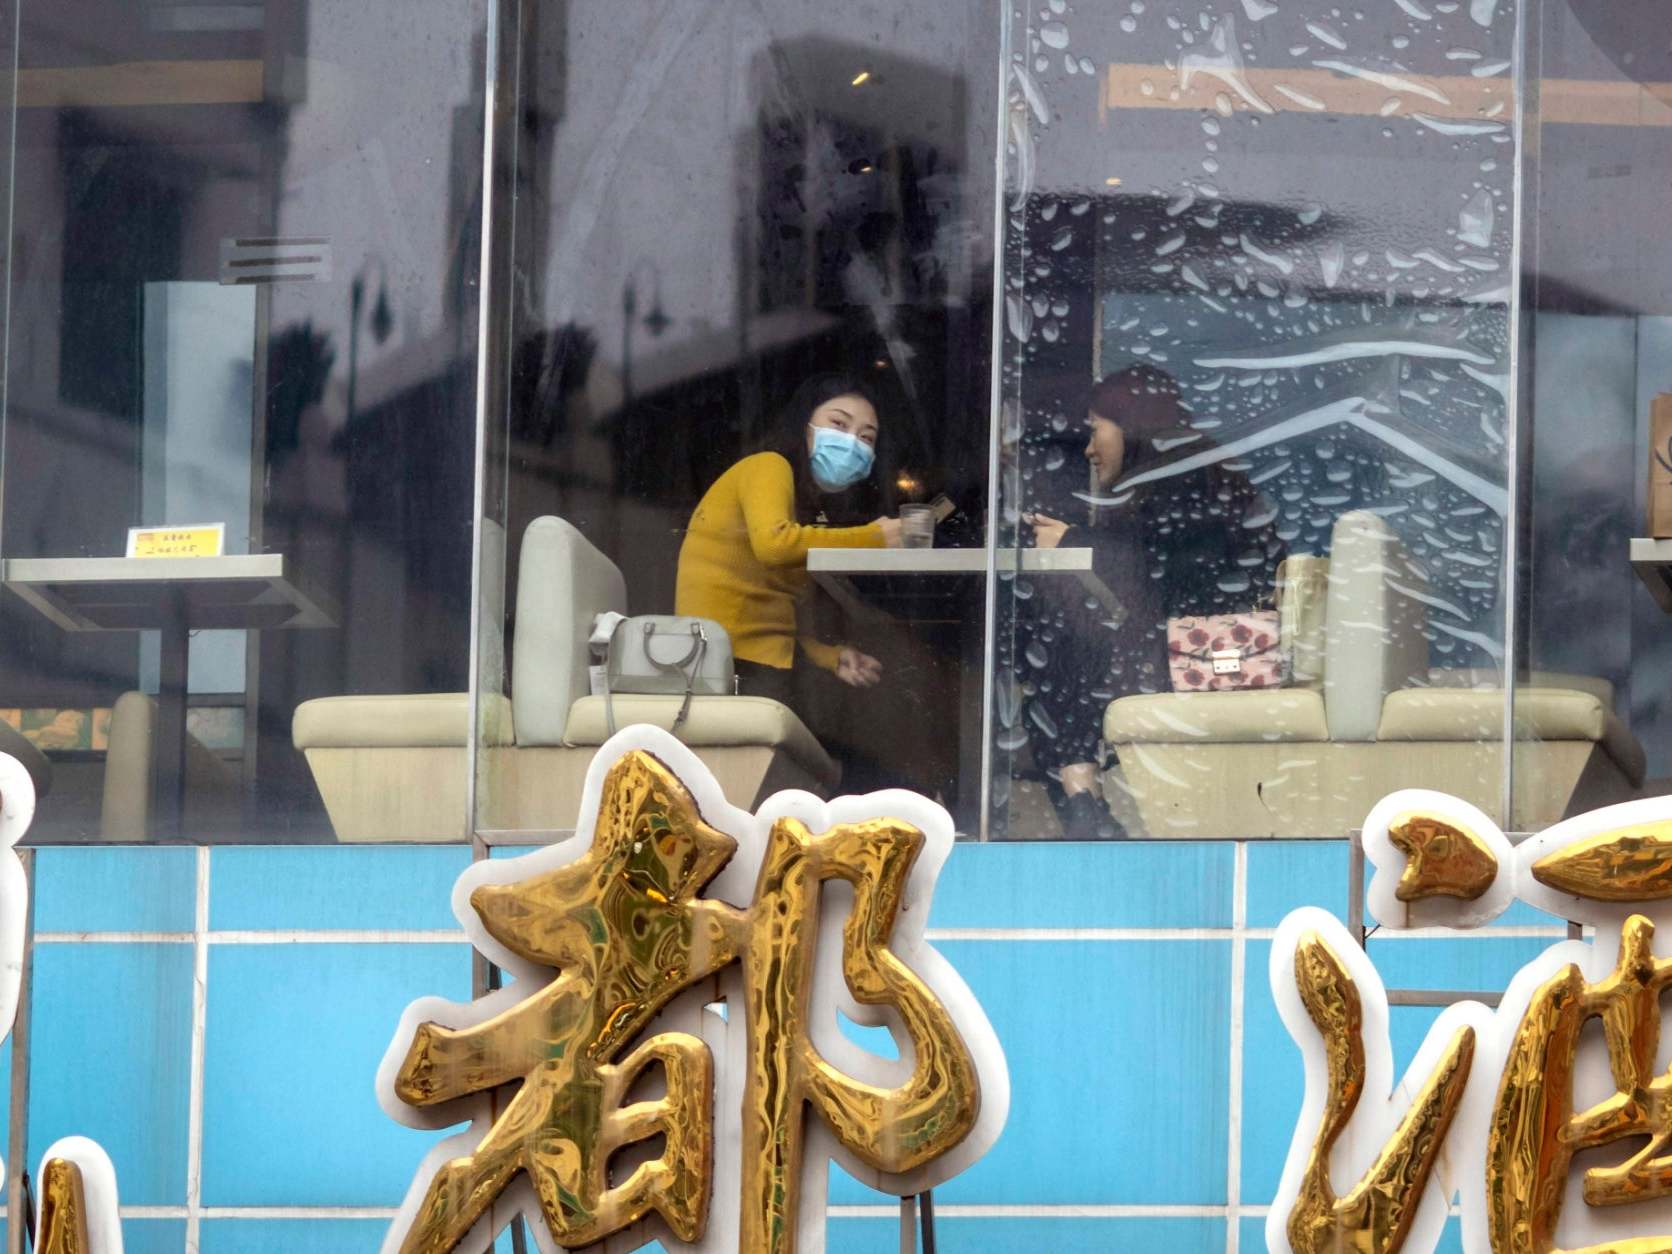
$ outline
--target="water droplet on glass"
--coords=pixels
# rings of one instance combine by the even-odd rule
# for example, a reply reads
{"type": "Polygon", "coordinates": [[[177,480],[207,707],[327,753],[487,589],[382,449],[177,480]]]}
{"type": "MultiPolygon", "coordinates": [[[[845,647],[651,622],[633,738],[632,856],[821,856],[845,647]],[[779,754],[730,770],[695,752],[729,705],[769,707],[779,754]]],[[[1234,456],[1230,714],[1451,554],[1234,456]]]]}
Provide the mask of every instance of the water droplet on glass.
{"type": "Polygon", "coordinates": [[[1474,121],[1446,118],[1424,112],[1414,112],[1410,116],[1423,126],[1440,134],[1450,136],[1463,136],[1494,135],[1505,131],[1505,124],[1491,121],[1474,121]]]}
{"type": "Polygon", "coordinates": [[[1320,267],[1326,287],[1334,288],[1340,279],[1345,263],[1344,248],[1336,240],[1318,249],[1320,267]]]}
{"type": "Polygon", "coordinates": [[[1029,716],[1036,725],[1041,733],[1048,739],[1055,740],[1059,734],[1057,726],[1054,720],[1041,704],[1036,702],[1029,705],[1029,716]]]}
{"type": "Polygon", "coordinates": [[[1306,23],[1305,29],[1320,41],[1337,50],[1344,51],[1347,47],[1346,41],[1332,29],[1319,23],[1310,23],[1306,23]]]}
{"type": "Polygon", "coordinates": [[[1059,50],[1066,48],[1069,42],[1069,32],[1067,27],[1064,23],[1056,21],[1045,22],[1040,28],[1039,35],[1041,40],[1046,46],[1059,50]]]}
{"type": "Polygon", "coordinates": [[[1002,675],[996,679],[994,689],[996,712],[1002,726],[1009,727],[1015,724],[1019,711],[1019,699],[1014,681],[1008,676],[1002,675]]]}
{"type": "Polygon", "coordinates": [[[1025,302],[1015,295],[1007,295],[1005,301],[1008,328],[1012,336],[1019,341],[1026,342],[1031,335],[1033,314],[1025,302]]]}
{"type": "Polygon", "coordinates": [[[1495,225],[1495,206],[1489,193],[1482,190],[1469,200],[1460,213],[1458,238],[1462,242],[1476,247],[1487,248],[1491,246],[1495,225]]]}

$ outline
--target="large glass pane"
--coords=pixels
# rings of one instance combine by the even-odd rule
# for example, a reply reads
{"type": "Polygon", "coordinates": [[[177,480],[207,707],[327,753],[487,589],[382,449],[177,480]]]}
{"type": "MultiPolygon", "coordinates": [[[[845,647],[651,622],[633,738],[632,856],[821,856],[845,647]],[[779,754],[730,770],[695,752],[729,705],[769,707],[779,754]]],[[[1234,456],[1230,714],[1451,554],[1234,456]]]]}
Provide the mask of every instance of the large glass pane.
{"type": "Polygon", "coordinates": [[[41,839],[313,839],[463,835],[483,99],[485,2],[443,5],[426,0],[267,0],[263,3],[200,3],[193,0],[23,0],[18,18],[17,141],[7,294],[0,722],[52,775],[32,836],[41,839]],[[430,695],[417,709],[345,697],[430,695]]]}
{"type": "MultiPolygon", "coordinates": [[[[643,721],[675,727],[743,803],[782,787],[852,791],[899,783],[945,799],[969,831],[979,826],[990,391],[989,353],[997,32],[990,9],[961,0],[840,6],[812,3],[623,3],[526,5],[514,52],[517,128],[506,155],[515,170],[494,222],[509,235],[508,394],[495,400],[485,534],[477,824],[499,835],[571,824],[586,763],[614,725],[643,721]],[[694,616],[726,632],[736,665],[708,676],[682,721],[683,678],[621,670],[607,698],[588,675],[598,614],[694,616]],[[900,507],[940,502],[933,548],[898,547],[900,507]]],[[[652,644],[665,661],[684,657],[690,633],[652,644]]]]}
{"type": "Polygon", "coordinates": [[[1010,30],[1004,265],[1002,549],[1016,572],[1004,574],[995,686],[993,828],[1013,836],[1343,836],[1387,790],[1417,783],[1446,789],[1501,814],[1513,397],[1517,134],[1517,11],[1511,5],[1398,3],[1356,10],[1247,0],[1186,8],[1160,2],[1073,7],[1057,1],[1016,11],[1010,30]]]}
{"type": "Polygon", "coordinates": [[[1535,211],[1526,252],[1530,399],[1522,452],[1522,594],[1518,626],[1526,665],[1519,675],[1516,706],[1515,826],[1540,827],[1566,797],[1569,810],[1665,791],[1672,744],[1672,708],[1668,704],[1668,553],[1669,519],[1651,519],[1651,484],[1665,501],[1672,380],[1672,268],[1653,228],[1672,154],[1672,55],[1664,13],[1643,0],[1605,6],[1583,0],[1554,0],[1529,13],[1528,130],[1537,137],[1524,162],[1526,193],[1535,211]],[[1658,438],[1652,429],[1657,404],[1663,416],[1658,438]],[[1631,570],[1630,558],[1641,557],[1641,579],[1631,570]]]}

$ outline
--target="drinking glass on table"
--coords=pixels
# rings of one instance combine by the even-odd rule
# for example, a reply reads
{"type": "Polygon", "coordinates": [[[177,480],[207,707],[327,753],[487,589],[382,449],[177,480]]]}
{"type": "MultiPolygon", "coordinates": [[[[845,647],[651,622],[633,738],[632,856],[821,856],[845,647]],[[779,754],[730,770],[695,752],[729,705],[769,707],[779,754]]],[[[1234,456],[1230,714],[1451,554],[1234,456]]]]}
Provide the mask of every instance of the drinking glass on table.
{"type": "Polygon", "coordinates": [[[932,506],[924,504],[901,505],[899,512],[901,546],[905,548],[933,548],[935,519],[932,506]]]}

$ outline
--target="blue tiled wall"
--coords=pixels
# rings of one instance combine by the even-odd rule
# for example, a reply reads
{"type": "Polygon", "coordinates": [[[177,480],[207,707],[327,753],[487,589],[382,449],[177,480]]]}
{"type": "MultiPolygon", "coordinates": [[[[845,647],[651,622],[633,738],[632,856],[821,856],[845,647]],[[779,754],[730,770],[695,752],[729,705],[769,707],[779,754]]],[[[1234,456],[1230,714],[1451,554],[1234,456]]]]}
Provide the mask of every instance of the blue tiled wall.
{"type": "MultiPolygon", "coordinates": [[[[452,882],[469,860],[463,848],[43,850],[38,856],[36,981],[29,1136],[31,1161],[56,1137],[78,1131],[104,1143],[120,1174],[130,1254],[178,1254],[194,1236],[201,1254],[339,1254],[374,1250],[432,1136],[393,1125],[373,1097],[373,1073],[406,1002],[422,994],[467,997],[472,960],[447,908],[452,882]],[[193,1068],[194,979],[198,919],[205,919],[202,1058],[193,1068]]],[[[1010,1060],[1014,1099],[1008,1129],[990,1156],[936,1194],[941,1251],[1013,1251],[1256,1252],[1300,1098],[1300,1062],[1272,1007],[1266,976],[1270,931],[1293,906],[1315,903],[1344,913],[1347,851],[1341,843],[959,846],[941,879],[930,928],[989,1011],[1010,1060]]],[[[1372,939],[1372,952],[1390,983],[1501,989],[1515,968],[1558,936],[1559,923],[1522,909],[1497,929],[1454,939],[1372,939]]],[[[829,1248],[836,1254],[897,1251],[896,1203],[834,1173],[829,1248]]],[[[1394,1043],[1402,1071],[1435,1011],[1396,1009],[1394,1043]]]]}

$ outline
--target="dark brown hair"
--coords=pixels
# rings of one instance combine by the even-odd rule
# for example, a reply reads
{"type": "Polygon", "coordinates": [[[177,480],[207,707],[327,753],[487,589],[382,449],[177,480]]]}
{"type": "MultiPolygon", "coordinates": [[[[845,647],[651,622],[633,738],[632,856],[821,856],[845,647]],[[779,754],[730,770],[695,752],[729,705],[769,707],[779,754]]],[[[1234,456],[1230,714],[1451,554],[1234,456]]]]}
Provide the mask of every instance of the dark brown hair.
{"type": "MultiPolygon", "coordinates": [[[[1087,398],[1087,412],[1118,424],[1125,438],[1126,448],[1122,478],[1154,465],[1161,455],[1155,446],[1158,439],[1196,435],[1188,429],[1189,415],[1182,402],[1178,382],[1164,370],[1142,362],[1107,375],[1092,387],[1087,398]]],[[[1193,451],[1202,448],[1204,441],[1199,437],[1190,443],[1193,451]]]]}

